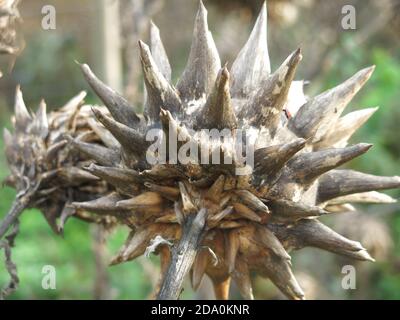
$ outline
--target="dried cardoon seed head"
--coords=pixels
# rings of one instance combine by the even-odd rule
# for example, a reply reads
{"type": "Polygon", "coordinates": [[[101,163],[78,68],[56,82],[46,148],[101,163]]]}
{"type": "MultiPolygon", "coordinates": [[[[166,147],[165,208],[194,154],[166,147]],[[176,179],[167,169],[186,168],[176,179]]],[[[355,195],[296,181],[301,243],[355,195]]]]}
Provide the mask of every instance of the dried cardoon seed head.
{"type": "MultiPolygon", "coordinates": [[[[275,71],[271,72],[266,37],[266,4],[262,9],[250,37],[230,69],[222,66],[206,20],[207,12],[201,1],[195,20],[192,46],[187,64],[176,87],[170,83],[170,66],[156,26],[152,23],[151,48],[139,41],[140,55],[147,95],[143,117],[137,115],[124,98],[101,82],[85,64],[81,67],[87,81],[106,105],[112,117],[95,108],[94,115],[113,137],[107,136],[106,149],[90,149],[90,144],[84,145],[96,163],[85,169],[114,187],[114,192],[96,200],[73,204],[78,208],[83,208],[96,213],[108,213],[122,217],[134,230],[111,264],[115,264],[134,259],[143,254],[155,238],[176,242],[190,241],[186,237],[187,226],[192,223],[193,232],[205,221],[205,232],[198,238],[197,255],[190,260],[192,284],[197,289],[205,273],[213,280],[217,298],[227,298],[231,278],[235,281],[244,298],[253,299],[250,275],[251,270],[267,277],[289,298],[304,299],[304,294],[292,272],[289,251],[311,246],[356,259],[374,261],[360,243],[345,238],[318,221],[317,217],[342,210],[348,202],[391,202],[391,198],[373,191],[400,187],[400,177],[380,177],[336,168],[368,151],[371,145],[362,143],[347,147],[347,140],[377,109],[368,109],[341,116],[346,106],[371,75],[374,67],[365,68],[340,85],[310,99],[305,98],[302,89],[302,81],[294,81],[296,69],[302,58],[301,50],[297,49],[275,71]],[[254,169],[249,171],[239,171],[245,166],[239,155],[248,147],[254,147],[254,169]],[[224,129],[234,137],[228,141],[220,138],[205,139],[202,129],[224,129]],[[145,139],[146,135],[158,136],[166,147],[155,149],[145,139]],[[216,155],[226,157],[221,164],[201,161],[216,155]],[[242,128],[249,139],[239,139],[234,135],[242,128]],[[159,159],[164,154],[166,163],[150,162],[148,156],[159,159]],[[178,157],[188,154],[192,157],[178,157]]],[[[170,258],[167,242],[160,242],[159,251],[164,268],[170,258]]]]}
{"type": "MultiPolygon", "coordinates": [[[[93,117],[90,107],[82,104],[86,93],[82,92],[72,99],[63,107],[55,112],[46,113],[46,103],[42,99],[36,113],[31,113],[26,107],[21,91],[18,86],[16,91],[14,116],[12,120],[14,129],[12,133],[5,128],[4,133],[5,151],[11,174],[5,179],[5,183],[17,190],[16,203],[22,203],[21,210],[26,207],[34,207],[40,209],[51,227],[57,233],[61,232],[67,218],[72,215],[87,219],[91,218],[76,210],[69,205],[74,201],[89,200],[106,191],[106,184],[97,177],[82,169],[88,162],[89,156],[97,154],[103,147],[94,143],[102,142],[88,123],[88,118],[93,117]],[[68,140],[70,136],[76,137],[78,145],[83,144],[88,144],[93,152],[78,152],[68,146],[68,140]]],[[[7,219],[11,219],[8,214],[1,225],[1,237],[7,230],[7,219]]]]}

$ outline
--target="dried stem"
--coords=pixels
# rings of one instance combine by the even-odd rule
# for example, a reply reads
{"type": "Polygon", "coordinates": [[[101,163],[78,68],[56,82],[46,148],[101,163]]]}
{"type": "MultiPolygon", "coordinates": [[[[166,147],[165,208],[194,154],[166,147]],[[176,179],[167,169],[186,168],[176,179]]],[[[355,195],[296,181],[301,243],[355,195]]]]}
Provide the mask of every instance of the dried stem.
{"type": "Polygon", "coordinates": [[[6,234],[11,225],[13,225],[17,220],[26,207],[28,206],[31,200],[34,193],[35,192],[27,192],[24,196],[20,197],[17,197],[14,201],[9,211],[2,221],[1,225],[0,226],[0,240],[6,234]]]}
{"type": "Polygon", "coordinates": [[[1,289],[0,294],[0,300],[4,300],[7,296],[14,292],[18,287],[19,281],[19,277],[18,277],[16,264],[12,261],[11,252],[11,248],[14,244],[15,238],[19,231],[19,224],[18,220],[15,220],[12,231],[8,235],[5,240],[0,240],[0,249],[4,249],[5,261],[5,265],[6,269],[10,276],[10,281],[1,289]]]}
{"type": "Polygon", "coordinates": [[[189,214],[183,226],[182,236],[179,242],[173,250],[171,262],[168,268],[157,298],[159,300],[177,300],[180,295],[184,278],[191,268],[193,264],[205,231],[205,225],[207,213],[206,209],[202,209],[196,214],[189,214]]]}

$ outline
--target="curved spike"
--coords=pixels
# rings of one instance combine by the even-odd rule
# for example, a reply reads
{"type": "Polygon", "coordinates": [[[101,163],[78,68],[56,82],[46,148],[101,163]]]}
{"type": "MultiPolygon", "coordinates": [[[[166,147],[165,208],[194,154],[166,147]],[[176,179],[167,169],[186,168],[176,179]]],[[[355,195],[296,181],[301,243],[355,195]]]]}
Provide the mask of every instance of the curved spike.
{"type": "Polygon", "coordinates": [[[290,55],[277,70],[262,84],[260,89],[256,92],[242,108],[241,114],[244,118],[248,119],[250,123],[259,126],[266,126],[271,132],[274,135],[279,124],[284,106],[286,102],[290,87],[292,82],[298,65],[302,58],[301,50],[298,49],[290,55]]]}
{"type": "MultiPolygon", "coordinates": [[[[116,256],[114,256],[111,260],[109,264],[111,266],[116,265],[120,263],[124,262],[123,256],[127,249],[129,244],[132,240],[134,237],[135,233],[137,233],[137,230],[132,230],[129,234],[125,242],[121,248],[120,247],[119,251],[116,256]]],[[[143,254],[144,252],[146,250],[143,250],[143,254]]],[[[142,237],[143,239],[143,235],[141,235],[142,237]]]]}
{"type": "Polygon", "coordinates": [[[133,231],[129,234],[128,238],[125,243],[122,247],[117,255],[111,260],[110,265],[114,265],[134,259],[140,256],[144,253],[150,242],[161,230],[160,224],[150,224],[150,225],[143,227],[138,228],[137,230],[133,231]]]}
{"type": "Polygon", "coordinates": [[[125,168],[99,166],[92,163],[89,166],[84,168],[85,170],[98,177],[104,180],[114,186],[118,188],[135,190],[135,184],[142,182],[139,176],[139,173],[134,170],[125,168]]]}
{"type": "Polygon", "coordinates": [[[142,171],[141,170],[140,175],[147,179],[159,181],[164,179],[168,179],[179,178],[185,177],[182,172],[175,167],[169,165],[160,164],[153,166],[151,169],[142,171]]]}
{"type": "Polygon", "coordinates": [[[83,153],[90,158],[102,165],[109,166],[117,165],[120,161],[120,156],[118,152],[114,150],[106,148],[100,145],[96,144],[88,143],[80,141],[74,139],[70,136],[65,136],[69,143],[70,143],[79,151],[83,153]]]}
{"type": "Polygon", "coordinates": [[[24,101],[22,92],[19,85],[16,88],[14,109],[15,121],[15,123],[16,129],[20,131],[25,131],[28,124],[31,122],[32,118],[26,106],[24,101]]]}
{"type": "Polygon", "coordinates": [[[254,298],[251,281],[250,274],[247,263],[243,260],[243,259],[240,258],[236,259],[235,269],[232,273],[232,278],[235,282],[243,299],[250,300],[254,300],[254,298]]]}
{"type": "Polygon", "coordinates": [[[87,64],[79,64],[85,78],[98,97],[101,99],[115,120],[131,127],[133,127],[140,123],[140,119],[134,111],[134,109],[125,98],[98,79],[87,64]]]}
{"type": "Polygon", "coordinates": [[[318,202],[320,203],[325,202],[334,198],[356,193],[378,190],[400,188],[400,176],[395,176],[391,177],[377,176],[352,170],[333,170],[325,174],[319,179],[318,196],[318,202]]]}
{"type": "Polygon", "coordinates": [[[279,289],[282,293],[286,295],[289,299],[300,300],[304,300],[305,296],[303,291],[297,281],[291,269],[290,261],[283,259],[278,259],[274,256],[268,255],[264,260],[263,268],[259,271],[261,275],[267,276],[279,289]]]}
{"type": "Polygon", "coordinates": [[[57,176],[62,180],[66,182],[70,185],[76,186],[86,182],[97,181],[100,179],[92,174],[81,169],[76,167],[64,167],[57,170],[57,176]]]}
{"type": "Polygon", "coordinates": [[[46,150],[46,154],[45,158],[47,162],[51,162],[52,161],[56,158],[58,153],[61,149],[67,145],[68,141],[66,140],[62,140],[58,142],[53,144],[46,150]]]}
{"type": "Polygon", "coordinates": [[[94,200],[89,201],[85,202],[74,202],[70,205],[76,209],[80,209],[101,214],[107,214],[117,212],[121,212],[121,209],[116,207],[116,204],[123,199],[117,192],[112,192],[112,193],[94,200]]]}
{"type": "Polygon", "coordinates": [[[232,203],[234,210],[235,208],[235,213],[236,213],[240,216],[245,218],[251,221],[260,222],[261,222],[262,218],[256,213],[252,210],[243,204],[241,203],[236,202],[232,203]]]}
{"type": "Polygon", "coordinates": [[[281,243],[278,239],[270,230],[265,227],[258,226],[256,236],[256,241],[262,244],[262,246],[268,250],[276,256],[277,258],[289,261],[290,263],[291,259],[291,258],[284,248],[281,243]]]}
{"type": "Polygon", "coordinates": [[[234,190],[235,194],[237,194],[244,204],[248,205],[251,209],[258,210],[264,213],[269,214],[270,212],[268,208],[259,198],[249,191],[247,190],[234,190]]]}
{"type": "Polygon", "coordinates": [[[239,53],[233,64],[231,69],[232,77],[231,92],[233,97],[239,97],[237,98],[247,97],[258,88],[264,80],[266,80],[271,71],[267,42],[267,9],[266,2],[264,2],[254,27],[248,40],[239,53]]]}
{"type": "Polygon", "coordinates": [[[337,213],[354,212],[358,210],[352,205],[348,203],[344,203],[346,204],[334,205],[329,205],[325,206],[325,210],[331,213],[337,213]]]}
{"type": "Polygon", "coordinates": [[[369,108],[352,112],[338,119],[336,123],[321,139],[322,140],[313,145],[315,149],[320,149],[333,146],[338,147],[344,147],[351,136],[379,109],[377,106],[376,108],[369,108]]]}
{"type": "Polygon", "coordinates": [[[98,123],[95,119],[91,118],[87,119],[88,124],[90,127],[101,140],[107,148],[116,149],[118,148],[120,144],[119,143],[106,128],[98,123]]]}
{"type": "Polygon", "coordinates": [[[269,202],[268,204],[270,208],[273,213],[271,217],[273,220],[285,222],[293,222],[301,219],[313,217],[318,217],[329,213],[317,206],[312,206],[298,202],[295,202],[283,199],[276,199],[269,202]]]}
{"type": "Polygon", "coordinates": [[[176,217],[177,222],[182,226],[185,222],[185,217],[182,211],[181,210],[179,202],[174,202],[174,210],[176,217]]]}
{"type": "Polygon", "coordinates": [[[300,138],[290,143],[286,144],[282,144],[259,149],[255,150],[254,157],[256,171],[260,171],[261,174],[270,175],[275,175],[279,170],[283,168],[286,163],[298,152],[306,146],[306,140],[300,138]]]}
{"type": "Polygon", "coordinates": [[[172,201],[176,201],[179,197],[180,193],[179,189],[174,187],[168,186],[159,185],[148,182],[145,182],[144,185],[151,191],[157,192],[161,194],[164,197],[172,201]]]}
{"type": "Polygon", "coordinates": [[[153,21],[150,21],[150,46],[152,55],[156,64],[167,81],[171,81],[171,69],[169,61],[164,47],[160,36],[160,32],[159,28],[155,25],[153,21]]]}
{"type": "Polygon", "coordinates": [[[211,228],[215,227],[223,218],[231,213],[232,213],[233,209],[235,209],[231,206],[229,206],[227,207],[218,213],[209,217],[207,223],[208,221],[208,227],[211,228]]]}
{"type": "Polygon", "coordinates": [[[182,207],[183,211],[185,214],[192,213],[196,211],[196,207],[195,207],[187,190],[183,182],[179,182],[179,187],[182,203],[182,207]]]}
{"type": "Polygon", "coordinates": [[[291,244],[297,249],[307,246],[315,247],[352,258],[360,260],[374,261],[363,246],[358,242],[350,240],[337,233],[317,220],[313,219],[303,219],[291,227],[290,232],[293,238],[291,244]]]}
{"type": "Polygon", "coordinates": [[[86,97],[87,93],[86,91],[81,91],[81,92],[69,100],[60,110],[61,111],[72,113],[75,113],[77,108],[84,102],[84,98],[86,97]]]}
{"type": "Polygon", "coordinates": [[[344,148],[332,149],[328,149],[314,152],[306,153],[299,155],[288,163],[289,173],[288,174],[298,182],[309,184],[321,175],[326,172],[341,165],[366,152],[371,148],[371,144],[361,143],[356,145],[344,148]]]}
{"type": "MultiPolygon", "coordinates": [[[[181,150],[181,147],[190,141],[190,148],[196,149],[196,147],[198,151],[198,147],[197,143],[189,133],[184,126],[180,126],[177,120],[173,118],[170,112],[161,108],[160,115],[160,119],[162,128],[165,136],[166,142],[166,153],[167,159],[169,163],[177,163],[179,150],[181,150]],[[172,146],[169,145],[172,143],[172,146]]],[[[194,162],[198,159],[193,159],[194,162]]]]}
{"type": "Polygon", "coordinates": [[[44,100],[41,100],[38,110],[33,121],[32,128],[32,133],[44,139],[47,137],[49,130],[49,126],[47,116],[47,108],[46,104],[44,100]]]}
{"type": "Polygon", "coordinates": [[[289,121],[289,128],[300,137],[307,138],[313,137],[315,141],[319,141],[329,128],[340,116],[347,105],[356,94],[362,87],[370,77],[375,67],[374,66],[363,69],[341,84],[333,88],[328,90],[313,98],[300,108],[295,117],[289,121]]]}
{"type": "Polygon", "coordinates": [[[193,39],[189,56],[185,69],[177,85],[182,100],[187,101],[196,100],[208,95],[211,91],[217,77],[218,72],[221,67],[221,64],[217,49],[212,36],[208,28],[207,17],[207,12],[201,0],[200,1],[199,8],[196,17],[193,35],[193,39]]]}
{"type": "Polygon", "coordinates": [[[163,200],[160,194],[159,194],[155,192],[145,192],[133,198],[126,200],[122,200],[117,203],[116,206],[120,208],[127,209],[134,209],[144,207],[157,206],[161,204],[162,204],[163,200]]]}
{"type": "Polygon", "coordinates": [[[155,219],[155,222],[160,223],[178,223],[177,215],[174,213],[167,213],[155,219]]]}
{"type": "Polygon", "coordinates": [[[170,112],[161,108],[159,116],[162,128],[164,134],[163,139],[165,139],[165,160],[169,163],[178,163],[178,151],[182,142],[180,142],[178,138],[180,133],[181,129],[178,123],[172,116],[170,112]]]}
{"type": "Polygon", "coordinates": [[[121,145],[125,151],[140,155],[146,152],[148,144],[144,136],[137,131],[105,115],[99,110],[93,107],[92,110],[97,119],[103,124],[118,141],[121,145]]]}
{"type": "Polygon", "coordinates": [[[146,105],[144,112],[146,116],[153,120],[158,120],[161,107],[172,112],[179,112],[181,109],[181,102],[177,92],[169,83],[162,74],[153,58],[147,45],[141,41],[139,41],[140,56],[144,77],[147,95],[146,105]]]}
{"type": "Polygon", "coordinates": [[[209,189],[208,189],[206,193],[206,197],[216,202],[218,202],[219,201],[224,190],[225,178],[225,176],[224,175],[220,175],[214,182],[209,189]]]}
{"type": "Polygon", "coordinates": [[[349,203],[349,202],[354,203],[395,203],[398,201],[397,200],[386,194],[375,191],[368,191],[370,192],[366,192],[351,194],[339,197],[329,200],[328,205],[339,205],[349,203]]]}
{"type": "Polygon", "coordinates": [[[192,280],[192,284],[193,290],[197,290],[200,285],[206,270],[208,262],[208,255],[209,255],[208,251],[204,250],[200,250],[197,254],[193,265],[192,280]]]}
{"type": "Polygon", "coordinates": [[[59,219],[59,223],[57,227],[57,233],[61,234],[63,235],[64,233],[65,225],[68,220],[68,219],[76,214],[76,212],[75,208],[70,205],[70,203],[65,203],[65,204],[61,212],[59,219]]]}
{"type": "Polygon", "coordinates": [[[42,213],[46,221],[51,228],[54,233],[56,234],[60,234],[60,230],[58,225],[57,223],[57,219],[58,219],[60,215],[60,211],[64,208],[61,207],[63,206],[57,205],[50,207],[43,210],[42,209],[42,213]]]}
{"type": "Polygon", "coordinates": [[[229,89],[229,72],[225,66],[219,73],[216,80],[215,87],[208,98],[206,103],[197,118],[196,125],[200,128],[217,129],[221,130],[226,128],[231,129],[235,129],[237,126],[237,121],[231,99],[229,89]]]}

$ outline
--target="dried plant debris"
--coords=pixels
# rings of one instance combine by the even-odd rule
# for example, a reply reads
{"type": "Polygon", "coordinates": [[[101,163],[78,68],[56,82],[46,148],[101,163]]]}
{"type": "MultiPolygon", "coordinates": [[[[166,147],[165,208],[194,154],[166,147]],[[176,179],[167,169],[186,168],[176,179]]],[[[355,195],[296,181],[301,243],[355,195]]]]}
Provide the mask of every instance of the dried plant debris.
{"type": "MultiPolygon", "coordinates": [[[[67,218],[72,215],[85,220],[98,221],[95,216],[86,215],[75,209],[70,204],[75,201],[90,200],[107,191],[107,184],[85,170],[83,168],[89,164],[92,153],[106,148],[96,132],[102,129],[90,123],[90,118],[94,118],[90,106],[84,104],[85,92],[81,92],[60,109],[47,113],[46,104],[43,99],[40,103],[36,113],[30,112],[24,102],[21,90],[17,87],[15,99],[14,116],[12,120],[14,129],[12,133],[4,127],[5,151],[11,174],[5,179],[4,183],[9,186],[15,188],[17,192],[15,205],[12,211],[20,213],[26,207],[38,208],[43,214],[54,232],[61,233],[67,218]],[[68,142],[74,140],[73,146],[68,142]],[[85,149],[86,144],[91,147],[85,149]]],[[[4,222],[1,228],[1,237],[6,232],[4,222]]]]}
{"type": "MultiPolygon", "coordinates": [[[[207,12],[201,1],[195,20],[192,45],[186,67],[176,86],[170,83],[168,59],[156,29],[151,32],[151,47],[139,41],[140,54],[147,97],[144,106],[144,115],[137,115],[134,108],[120,95],[99,80],[87,65],[80,65],[86,80],[108,109],[111,117],[96,107],[93,111],[97,119],[115,139],[107,145],[108,153],[116,155],[106,160],[99,154],[93,155],[94,163],[85,170],[115,187],[113,192],[93,201],[74,203],[75,208],[84,208],[93,212],[115,214],[118,209],[134,229],[111,264],[132,260],[145,253],[154,238],[159,237],[177,243],[181,238],[183,226],[190,216],[206,210],[206,231],[200,245],[209,247],[217,259],[204,250],[199,250],[191,270],[192,284],[196,289],[205,273],[213,280],[217,299],[227,299],[231,278],[236,283],[244,298],[253,298],[250,273],[256,272],[270,279],[289,299],[305,299],[304,294],[291,269],[291,258],[288,252],[310,246],[360,260],[375,261],[359,242],[346,239],[317,220],[319,216],[345,210],[342,205],[352,202],[388,202],[388,197],[375,191],[400,187],[400,177],[382,177],[336,168],[368,151],[372,145],[363,143],[348,146],[348,139],[377,109],[367,109],[342,116],[344,109],[372,75],[374,67],[365,68],[341,84],[312,98],[306,98],[299,88],[302,82],[294,81],[296,69],[302,58],[301,49],[296,49],[273,73],[270,66],[266,39],[267,15],[264,3],[253,31],[230,70],[222,65],[207,23],[207,12]],[[234,150],[238,141],[223,146],[221,154],[233,157],[231,164],[203,164],[195,160],[186,163],[176,162],[176,154],[167,147],[167,161],[163,164],[150,164],[146,159],[149,143],[144,137],[155,128],[159,128],[162,138],[171,143],[170,137],[179,136],[177,147],[189,144],[203,156],[208,143],[221,147],[222,141],[206,142],[199,133],[201,129],[229,129],[232,133],[240,128],[247,132],[255,132],[254,170],[244,175],[236,175],[234,170],[243,165],[235,156],[234,150]]],[[[160,250],[161,259],[169,261],[171,255],[160,250]]]]}
{"type": "Polygon", "coordinates": [[[12,260],[12,254],[11,249],[14,245],[15,238],[19,231],[19,221],[17,220],[14,224],[11,230],[5,239],[0,240],[0,249],[4,249],[5,262],[5,266],[8,273],[10,277],[9,283],[2,288],[0,292],[0,300],[2,300],[15,291],[18,287],[19,282],[19,278],[17,272],[17,268],[16,264],[12,260]]]}
{"type": "Polygon", "coordinates": [[[84,105],[83,100],[87,93],[82,92],[72,99],[63,107],[56,111],[47,113],[46,104],[42,99],[36,112],[30,112],[24,102],[21,90],[18,86],[16,90],[14,113],[12,120],[13,128],[12,133],[5,127],[3,134],[5,146],[5,153],[11,174],[2,183],[13,188],[17,191],[15,200],[9,212],[2,220],[0,226],[0,238],[7,234],[8,230],[17,222],[18,218],[25,208],[35,208],[39,209],[54,232],[58,234],[62,233],[67,219],[72,216],[88,221],[105,224],[113,223],[116,219],[108,216],[98,216],[75,209],[70,204],[75,201],[85,201],[93,199],[106,192],[108,187],[106,183],[83,169],[88,163],[89,156],[85,153],[69,146],[68,139],[76,139],[77,143],[84,144],[90,143],[91,148],[104,148],[101,140],[89,124],[88,118],[93,118],[90,106],[84,105]]]}

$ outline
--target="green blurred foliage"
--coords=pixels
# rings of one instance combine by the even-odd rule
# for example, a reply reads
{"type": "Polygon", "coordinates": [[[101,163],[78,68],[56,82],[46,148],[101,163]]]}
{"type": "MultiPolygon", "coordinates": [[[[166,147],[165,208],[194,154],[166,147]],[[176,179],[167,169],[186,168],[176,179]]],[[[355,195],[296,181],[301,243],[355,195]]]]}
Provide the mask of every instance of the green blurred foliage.
{"type": "Polygon", "coordinates": [[[376,294],[376,298],[381,299],[393,299],[400,300],[400,261],[399,257],[400,247],[400,216],[398,211],[396,216],[391,219],[390,224],[392,227],[392,232],[394,240],[395,245],[394,250],[396,257],[394,263],[390,264],[385,264],[381,267],[380,272],[379,278],[377,282],[375,290],[376,294]]]}
{"type": "MultiPolygon", "coordinates": [[[[399,127],[400,115],[400,49],[392,50],[382,47],[375,47],[369,48],[366,44],[364,50],[356,50],[349,52],[336,51],[336,56],[341,58],[339,63],[335,65],[333,72],[329,73],[323,81],[326,89],[335,85],[349,77],[363,67],[374,64],[376,68],[370,80],[351,103],[346,112],[363,108],[379,106],[379,109],[357,133],[350,140],[355,143],[359,141],[373,143],[373,148],[367,153],[361,157],[354,159],[348,166],[354,169],[378,175],[400,175],[400,131],[399,127]]],[[[392,255],[387,262],[376,262],[376,271],[371,282],[371,288],[368,296],[372,299],[400,299],[400,209],[397,205],[397,210],[388,215],[383,215],[379,217],[391,227],[394,244],[392,255]]],[[[400,190],[391,190],[384,192],[400,200],[400,190]]],[[[341,46],[346,48],[346,44],[351,44],[351,37],[343,37],[341,46]]],[[[379,214],[379,212],[368,212],[368,214],[379,214]]]]}
{"type": "Polygon", "coordinates": [[[75,38],[72,34],[61,34],[45,32],[35,34],[29,41],[29,44],[18,59],[12,74],[13,80],[16,84],[20,84],[25,96],[26,104],[34,110],[41,99],[45,98],[47,105],[51,108],[60,107],[60,104],[65,102],[85,88],[85,82],[75,61],[82,61],[82,53],[75,38]]]}

